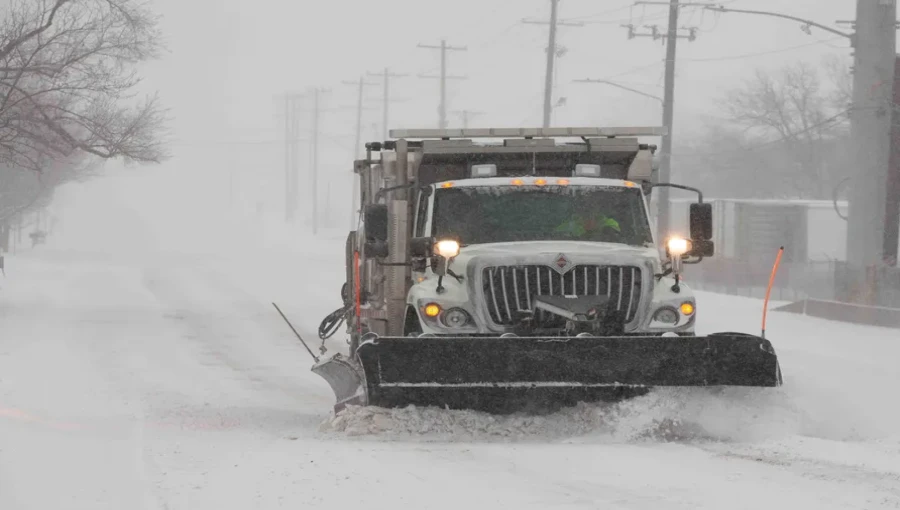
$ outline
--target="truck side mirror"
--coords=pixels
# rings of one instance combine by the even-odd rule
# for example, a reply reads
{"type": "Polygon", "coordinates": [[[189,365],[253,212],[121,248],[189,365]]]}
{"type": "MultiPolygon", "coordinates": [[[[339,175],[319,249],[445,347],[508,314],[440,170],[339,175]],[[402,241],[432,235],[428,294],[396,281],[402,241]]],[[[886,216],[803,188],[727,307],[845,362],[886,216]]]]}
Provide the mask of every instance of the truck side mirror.
{"type": "Polygon", "coordinates": [[[367,242],[377,241],[382,242],[386,242],[388,238],[388,212],[387,205],[379,204],[366,205],[364,212],[364,229],[367,242]]]}
{"type": "Polygon", "coordinates": [[[690,234],[692,241],[707,241],[713,238],[712,205],[708,203],[692,203],[690,206],[690,234]]]}
{"type": "Polygon", "coordinates": [[[411,258],[427,259],[432,256],[435,240],[433,237],[417,237],[410,239],[409,250],[411,258]]]}
{"type": "Polygon", "coordinates": [[[707,257],[713,257],[715,252],[715,248],[713,240],[698,240],[692,242],[692,249],[689,254],[690,256],[707,257]]]}
{"type": "Polygon", "coordinates": [[[364,252],[366,257],[383,258],[389,256],[389,249],[387,241],[388,235],[388,213],[386,205],[378,204],[372,204],[366,206],[364,210],[364,229],[365,237],[364,252]]]}

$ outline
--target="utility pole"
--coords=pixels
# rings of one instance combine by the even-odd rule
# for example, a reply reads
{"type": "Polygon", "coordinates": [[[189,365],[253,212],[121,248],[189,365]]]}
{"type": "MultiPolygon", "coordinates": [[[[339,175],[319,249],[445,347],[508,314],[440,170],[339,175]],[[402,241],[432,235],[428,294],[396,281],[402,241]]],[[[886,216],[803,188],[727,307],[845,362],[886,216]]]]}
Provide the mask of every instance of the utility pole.
{"type": "Polygon", "coordinates": [[[543,125],[546,128],[550,126],[553,79],[553,74],[554,62],[556,51],[556,37],[558,8],[559,0],[551,0],[551,12],[549,34],[549,40],[547,48],[547,59],[545,75],[543,125]]]}
{"type": "Polygon", "coordinates": [[[297,93],[287,92],[282,97],[280,101],[284,117],[284,129],[285,173],[284,177],[285,205],[284,213],[286,223],[293,223],[298,203],[298,193],[299,139],[298,135],[299,129],[299,103],[305,96],[297,93]]]}
{"type": "Polygon", "coordinates": [[[461,117],[463,126],[464,129],[468,128],[470,119],[483,115],[485,114],[482,112],[467,110],[457,111],[453,112],[461,117]]]}
{"type": "Polygon", "coordinates": [[[332,111],[322,109],[321,104],[321,96],[330,91],[317,87],[312,90],[311,94],[313,102],[311,113],[311,129],[312,135],[310,141],[310,165],[309,169],[310,183],[311,215],[311,223],[313,234],[317,234],[319,225],[318,188],[318,156],[321,114],[327,111],[332,111]]]}
{"type": "MultiPolygon", "coordinates": [[[[883,259],[888,266],[898,267],[898,251],[900,251],[900,108],[894,106],[892,113],[891,138],[891,152],[889,158],[888,178],[886,185],[886,202],[883,252],[883,259]]],[[[900,105],[900,54],[895,60],[893,92],[893,104],[900,105]]]]}
{"type": "Polygon", "coordinates": [[[312,143],[311,147],[312,165],[310,169],[311,177],[311,196],[312,218],[312,231],[315,236],[318,232],[318,149],[320,118],[320,96],[323,91],[319,88],[315,88],[313,92],[314,103],[313,110],[312,133],[312,143]]]}
{"type": "MultiPolygon", "coordinates": [[[[673,133],[674,101],[676,47],[678,36],[678,30],[679,0],[671,0],[669,11],[669,21],[666,39],[667,48],[666,55],[664,92],[663,111],[663,124],[667,129],[667,134],[662,140],[658,180],[663,183],[671,182],[671,157],[673,133]]],[[[660,240],[669,235],[670,219],[669,187],[661,187],[659,196],[658,231],[660,240]]]]}
{"type": "Polygon", "coordinates": [[[386,141],[388,137],[389,111],[389,107],[393,100],[391,99],[390,92],[390,82],[392,78],[406,77],[406,74],[395,74],[390,71],[389,68],[385,68],[382,73],[367,73],[371,76],[381,77],[383,81],[383,95],[382,130],[382,139],[386,141]]]}
{"type": "Polygon", "coordinates": [[[705,8],[718,12],[733,12],[777,17],[799,22],[808,34],[813,27],[847,38],[854,49],[852,105],[850,109],[851,143],[850,158],[846,166],[852,174],[848,176],[849,214],[847,226],[847,262],[857,267],[881,264],[897,250],[896,246],[888,246],[897,237],[889,231],[896,229],[897,221],[887,199],[891,182],[888,177],[890,161],[893,100],[893,93],[895,77],[897,10],[896,0],[857,0],[856,21],[844,22],[854,25],[854,32],[849,34],[813,21],[775,12],[731,9],[718,6],[705,8]]]}
{"type": "MultiPolygon", "coordinates": [[[[359,159],[361,154],[361,142],[362,131],[364,91],[366,86],[373,86],[374,84],[366,82],[364,76],[360,76],[358,83],[345,81],[344,84],[353,84],[358,86],[356,110],[356,127],[354,149],[354,161],[359,159]]],[[[358,225],[357,217],[358,213],[357,206],[359,203],[359,181],[358,177],[354,175],[353,177],[351,203],[350,230],[355,230],[358,225]]],[[[385,112],[387,111],[386,107],[388,102],[386,97],[385,104],[385,112]]],[[[389,77],[389,73],[386,69],[385,76],[389,77]]],[[[385,82],[388,82],[386,77],[385,82]]]]}
{"type": "Polygon", "coordinates": [[[559,0],[550,0],[551,6],[550,19],[549,23],[540,21],[522,20],[522,23],[531,24],[549,24],[549,39],[547,50],[544,91],[543,127],[550,127],[551,116],[553,107],[552,102],[554,69],[555,59],[557,56],[558,48],[556,43],[558,26],[583,26],[583,23],[577,22],[567,22],[558,20],[558,10],[559,0]]]}
{"type": "MultiPolygon", "coordinates": [[[[673,140],[675,77],[677,48],[677,40],[682,37],[692,41],[696,39],[696,28],[688,28],[689,35],[680,35],[678,25],[679,11],[682,6],[711,5],[691,3],[680,4],[678,0],[670,0],[666,2],[660,2],[638,1],[634,5],[645,4],[668,5],[669,9],[668,22],[668,27],[665,35],[660,35],[657,27],[653,26],[650,34],[641,34],[636,32],[633,25],[625,25],[629,30],[629,39],[637,37],[651,37],[655,40],[661,38],[666,46],[665,77],[662,122],[668,133],[662,138],[662,145],[659,157],[659,170],[656,182],[667,183],[671,181],[671,156],[673,140]]],[[[657,231],[659,240],[664,241],[670,234],[670,189],[666,187],[660,187],[658,195],[657,231]]]]}
{"type": "Polygon", "coordinates": [[[439,77],[424,75],[419,75],[420,78],[439,79],[440,83],[439,125],[439,129],[447,129],[447,123],[446,83],[448,79],[466,79],[465,77],[459,76],[447,76],[447,51],[467,51],[466,47],[447,46],[446,40],[442,40],[439,46],[419,44],[418,48],[435,49],[440,50],[440,63],[441,71],[439,77]]]}
{"type": "Polygon", "coordinates": [[[851,112],[851,138],[853,142],[853,167],[858,175],[849,181],[849,216],[847,226],[847,261],[855,266],[868,266],[882,263],[886,254],[896,251],[896,246],[886,251],[885,241],[892,237],[886,230],[886,224],[894,224],[886,217],[888,173],[890,163],[894,77],[896,54],[896,36],[897,8],[895,0],[857,0],[854,48],[853,105],[851,112]]]}

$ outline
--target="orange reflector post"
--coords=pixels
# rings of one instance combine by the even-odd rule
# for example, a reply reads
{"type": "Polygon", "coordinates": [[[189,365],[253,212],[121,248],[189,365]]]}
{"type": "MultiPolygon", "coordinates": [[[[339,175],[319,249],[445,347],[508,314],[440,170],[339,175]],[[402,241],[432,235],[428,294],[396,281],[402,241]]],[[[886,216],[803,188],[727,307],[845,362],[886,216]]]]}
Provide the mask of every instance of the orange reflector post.
{"type": "Polygon", "coordinates": [[[768,306],[772,287],[773,287],[775,277],[784,251],[783,245],[779,250],[771,273],[765,297],[762,324],[761,338],[765,338],[766,325],[768,306]]]}
{"type": "Polygon", "coordinates": [[[425,315],[432,318],[437,316],[440,314],[441,310],[440,306],[434,303],[426,305],[424,309],[425,315]]]}

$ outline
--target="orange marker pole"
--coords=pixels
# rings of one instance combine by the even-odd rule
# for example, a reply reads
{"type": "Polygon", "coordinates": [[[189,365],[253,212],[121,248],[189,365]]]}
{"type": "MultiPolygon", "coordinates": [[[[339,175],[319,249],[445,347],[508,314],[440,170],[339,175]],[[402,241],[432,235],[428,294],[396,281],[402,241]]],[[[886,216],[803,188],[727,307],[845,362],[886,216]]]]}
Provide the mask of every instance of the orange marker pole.
{"type": "Polygon", "coordinates": [[[775,277],[784,251],[783,245],[779,250],[770,277],[765,298],[762,322],[762,338],[765,338],[766,325],[768,306],[772,287],[773,287],[775,277]]]}

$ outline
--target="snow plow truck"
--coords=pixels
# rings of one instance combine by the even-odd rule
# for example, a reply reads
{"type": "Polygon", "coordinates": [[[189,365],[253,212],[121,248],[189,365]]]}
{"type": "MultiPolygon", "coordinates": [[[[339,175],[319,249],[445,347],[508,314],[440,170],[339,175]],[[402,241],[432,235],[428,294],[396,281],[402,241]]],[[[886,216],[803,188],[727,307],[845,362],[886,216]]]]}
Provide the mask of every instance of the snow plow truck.
{"type": "Polygon", "coordinates": [[[311,370],[327,380],[336,395],[336,413],[348,405],[388,407],[431,406],[498,413],[553,411],[582,402],[615,401],[643,394],[655,387],[729,386],[774,387],[782,385],[781,372],[773,344],[762,336],[726,332],[697,337],[694,324],[702,308],[682,276],[685,264],[694,264],[714,255],[712,209],[698,189],[655,181],[655,147],[640,138],[664,136],[665,128],[549,128],[392,130],[388,141],[365,144],[366,156],[353,164],[358,186],[359,223],[346,242],[346,279],[341,295],[344,306],[324,320],[318,331],[323,343],[346,322],[349,350],[317,361],[311,370]],[[689,233],[657,239],[649,204],[653,191],[663,185],[697,192],[698,199],[689,209],[689,233]]]}

